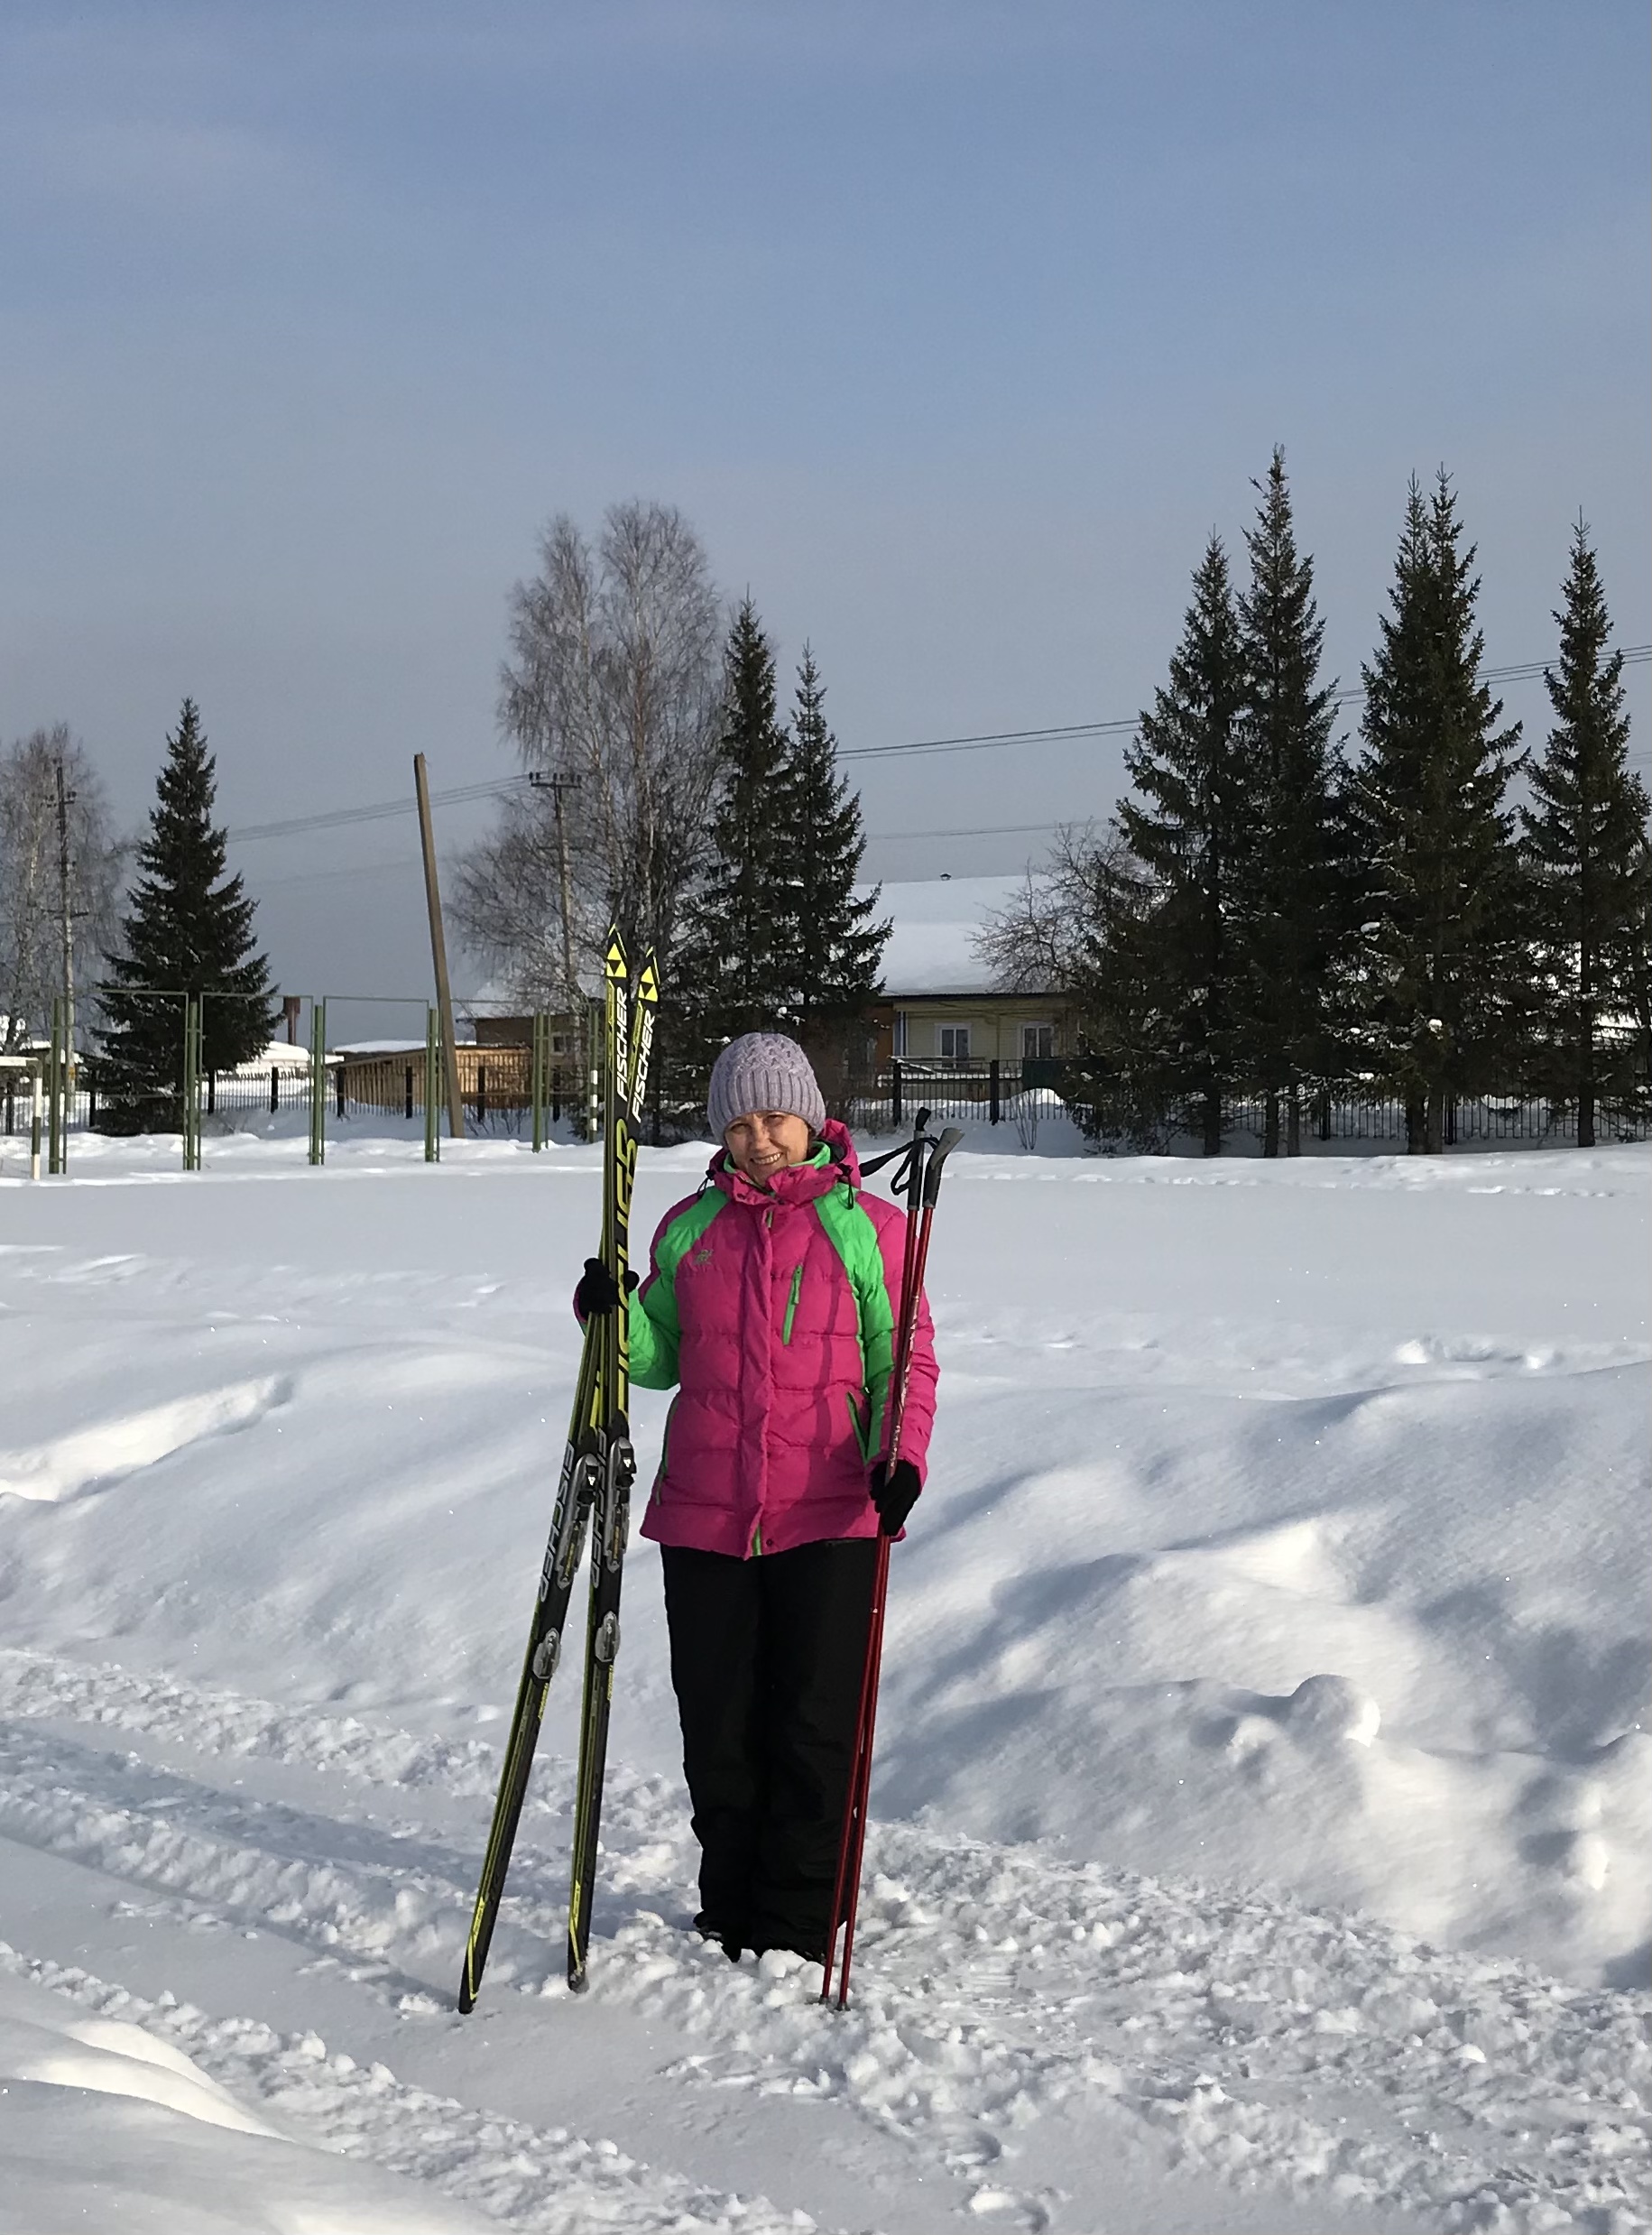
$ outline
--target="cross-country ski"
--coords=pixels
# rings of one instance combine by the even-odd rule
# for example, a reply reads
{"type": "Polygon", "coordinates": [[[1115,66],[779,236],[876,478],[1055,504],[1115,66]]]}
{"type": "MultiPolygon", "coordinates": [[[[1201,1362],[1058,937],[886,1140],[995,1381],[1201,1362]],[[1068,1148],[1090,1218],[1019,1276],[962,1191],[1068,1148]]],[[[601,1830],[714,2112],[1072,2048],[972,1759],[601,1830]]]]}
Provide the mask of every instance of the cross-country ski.
{"type": "MultiPolygon", "coordinates": [[[[547,1545],[472,1925],[466,1945],[457,2007],[467,2012],[476,2002],[549,1686],[560,1659],[568,1612],[588,1532],[592,1562],[568,1930],[568,1983],[583,1985],[600,1817],[602,1778],[618,1633],[619,1592],[634,1468],[628,1423],[628,1347],[623,1320],[605,1313],[586,1326],[547,1545]]],[[[645,1095],[659,987],[651,953],[632,984],[623,938],[612,930],[605,952],[602,1077],[604,1158],[600,1252],[593,1266],[614,1295],[623,1294],[628,1274],[629,1205],[635,1168],[639,1110],[645,1095]]]]}

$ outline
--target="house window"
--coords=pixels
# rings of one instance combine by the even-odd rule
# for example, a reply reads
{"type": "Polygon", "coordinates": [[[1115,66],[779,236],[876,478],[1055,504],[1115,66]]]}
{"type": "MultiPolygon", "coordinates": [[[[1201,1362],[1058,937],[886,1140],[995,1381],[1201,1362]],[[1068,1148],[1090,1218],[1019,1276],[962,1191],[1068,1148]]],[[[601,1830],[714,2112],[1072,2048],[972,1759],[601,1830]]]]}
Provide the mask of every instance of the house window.
{"type": "Polygon", "coordinates": [[[1051,1024],[1027,1022],[1021,1026],[1021,1053],[1023,1060],[1048,1060],[1054,1057],[1054,1029],[1051,1024]]]}
{"type": "Polygon", "coordinates": [[[892,1053],[897,1059],[903,1058],[908,1055],[908,1013],[903,1010],[897,1010],[894,1014],[892,1039],[892,1053]]]}
{"type": "Polygon", "coordinates": [[[943,1025],[938,1028],[938,1051],[942,1059],[963,1062],[969,1060],[971,1054],[971,1028],[967,1025],[943,1025]]]}

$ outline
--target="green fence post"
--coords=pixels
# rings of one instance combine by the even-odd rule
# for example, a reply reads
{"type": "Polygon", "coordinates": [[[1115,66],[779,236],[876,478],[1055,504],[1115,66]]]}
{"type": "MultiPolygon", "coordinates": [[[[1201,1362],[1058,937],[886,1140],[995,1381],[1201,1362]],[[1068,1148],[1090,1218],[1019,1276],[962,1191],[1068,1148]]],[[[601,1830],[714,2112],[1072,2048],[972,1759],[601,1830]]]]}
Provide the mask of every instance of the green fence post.
{"type": "Polygon", "coordinates": [[[325,1160],[326,1101],[326,1000],[311,999],[310,1094],[310,1123],[309,1161],[313,1166],[322,1166],[325,1160]]]}
{"type": "Polygon", "coordinates": [[[427,1163],[440,1161],[438,1103],[440,1087],[440,1056],[438,1013],[434,1007],[428,1007],[423,1101],[425,1126],[424,1153],[427,1163]]]}
{"type": "Polygon", "coordinates": [[[544,1118],[546,1057],[549,1036],[549,1017],[546,1012],[535,1011],[532,1021],[532,1043],[530,1089],[532,1116],[532,1150],[536,1153],[541,1152],[544,1143],[544,1118]]]}
{"type": "Polygon", "coordinates": [[[192,1036],[193,1004],[191,996],[186,993],[181,996],[181,1065],[180,1113],[181,1168],[186,1173],[191,1170],[190,1135],[192,1036]]]}
{"type": "Polygon", "coordinates": [[[203,993],[195,998],[194,1071],[194,1093],[191,1117],[191,1142],[195,1170],[200,1171],[203,1160],[203,1097],[206,1077],[204,1053],[204,1009],[205,996],[203,993]]]}
{"type": "Polygon", "coordinates": [[[60,997],[60,1110],[59,1162],[60,1172],[67,1175],[69,1161],[69,1143],[74,1109],[73,1085],[74,1076],[73,1051],[70,1034],[72,1013],[68,996],[60,997]]]}
{"type": "Polygon", "coordinates": [[[183,995],[182,1167],[186,1172],[200,1169],[200,1076],[202,1040],[201,1016],[201,996],[183,995]]]}
{"type": "Polygon", "coordinates": [[[61,1099],[60,1076],[60,1001],[54,997],[51,1011],[47,1088],[48,1173],[55,1177],[60,1171],[61,1099]]]}

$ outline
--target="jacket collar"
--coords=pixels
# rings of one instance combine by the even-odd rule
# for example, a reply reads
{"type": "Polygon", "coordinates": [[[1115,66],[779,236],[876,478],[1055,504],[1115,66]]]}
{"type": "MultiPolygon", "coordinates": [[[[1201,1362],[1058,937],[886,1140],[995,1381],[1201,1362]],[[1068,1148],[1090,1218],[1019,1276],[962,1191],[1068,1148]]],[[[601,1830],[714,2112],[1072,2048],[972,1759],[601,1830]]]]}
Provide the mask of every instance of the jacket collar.
{"type": "Polygon", "coordinates": [[[841,1183],[857,1189],[861,1182],[858,1158],[848,1131],[836,1120],[828,1119],[819,1131],[820,1147],[808,1161],[779,1171],[768,1188],[759,1188],[732,1166],[725,1150],[715,1150],[708,1167],[708,1181],[734,1201],[758,1207],[808,1203],[828,1194],[841,1183]]]}

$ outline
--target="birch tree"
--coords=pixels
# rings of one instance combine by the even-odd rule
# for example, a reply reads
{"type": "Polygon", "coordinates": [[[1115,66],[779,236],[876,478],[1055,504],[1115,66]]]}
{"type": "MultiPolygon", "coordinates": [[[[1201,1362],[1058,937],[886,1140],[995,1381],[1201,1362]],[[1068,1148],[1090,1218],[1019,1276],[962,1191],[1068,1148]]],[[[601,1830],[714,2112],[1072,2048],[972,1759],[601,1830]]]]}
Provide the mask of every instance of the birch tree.
{"type": "Polygon", "coordinates": [[[634,950],[653,943],[669,964],[687,893],[704,848],[721,712],[721,611],[699,537],[675,507],[640,500],[611,507],[595,546],[567,514],[554,518],[541,539],[539,572],[511,593],[509,655],[502,669],[498,718],[526,773],[545,787],[509,805],[496,831],[460,858],[452,913],[468,945],[522,993],[556,984],[564,1008],[576,1012],[608,920],[616,920],[634,950]]]}
{"type": "Polygon", "coordinates": [[[52,999],[65,990],[63,919],[68,905],[77,1011],[85,1016],[102,968],[101,955],[113,932],[124,850],[114,837],[104,787],[85,749],[61,723],[37,730],[0,752],[0,1052],[13,1052],[48,1029],[52,999]],[[58,812],[59,763],[64,776],[67,883],[58,812]]]}

